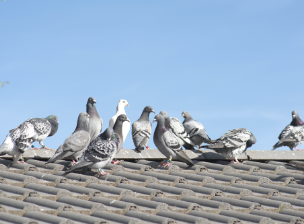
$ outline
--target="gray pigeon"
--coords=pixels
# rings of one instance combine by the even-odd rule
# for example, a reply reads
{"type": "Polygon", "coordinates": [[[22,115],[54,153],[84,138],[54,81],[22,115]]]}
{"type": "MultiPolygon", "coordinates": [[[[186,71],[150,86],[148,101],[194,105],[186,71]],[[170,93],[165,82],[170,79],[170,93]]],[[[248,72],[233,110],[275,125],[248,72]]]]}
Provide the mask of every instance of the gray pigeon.
{"type": "Polygon", "coordinates": [[[147,145],[147,144],[152,132],[152,125],[150,121],[149,120],[149,115],[151,112],[155,113],[155,112],[151,106],[146,106],[143,111],[140,118],[135,122],[132,125],[132,136],[134,144],[136,148],[135,149],[136,152],[140,152],[140,151],[144,150],[144,147],[149,148],[147,145]]]}
{"type": "Polygon", "coordinates": [[[88,149],[84,153],[77,163],[69,169],[66,173],[68,173],[76,169],[84,167],[88,167],[92,169],[98,169],[99,176],[109,174],[101,170],[105,165],[112,161],[118,151],[118,149],[122,147],[123,143],[122,130],[122,126],[124,121],[129,121],[125,114],[123,114],[118,116],[114,125],[113,130],[113,134],[109,142],[106,136],[105,137],[105,132],[101,134],[90,142],[88,149]]]}
{"type": "Polygon", "coordinates": [[[100,118],[95,105],[96,101],[94,97],[89,97],[86,107],[86,112],[90,115],[89,124],[89,131],[91,140],[95,139],[101,132],[102,130],[103,120],[100,118]]]}
{"type": "Polygon", "coordinates": [[[181,113],[183,114],[182,115],[185,119],[184,118],[183,124],[187,133],[189,134],[191,140],[194,144],[199,146],[199,150],[201,148],[201,144],[204,143],[211,143],[211,140],[202,124],[194,120],[190,114],[186,111],[185,111],[181,113]]]}
{"type": "Polygon", "coordinates": [[[201,146],[204,148],[212,149],[218,153],[222,154],[223,156],[227,158],[232,158],[236,163],[240,163],[238,162],[237,157],[247,150],[247,148],[251,147],[252,145],[256,143],[256,139],[254,135],[248,130],[244,128],[240,128],[236,129],[230,130],[223,135],[218,139],[211,141],[214,142],[209,145],[201,146]]]}
{"type": "Polygon", "coordinates": [[[186,163],[189,165],[194,165],[193,161],[187,156],[181,147],[181,146],[177,141],[173,134],[165,128],[165,120],[163,116],[159,114],[154,117],[153,122],[157,121],[158,122],[153,137],[154,143],[160,152],[168,158],[165,161],[160,163],[160,165],[164,165],[164,167],[169,166],[171,165],[171,161],[172,159],[176,159],[186,163]]]}
{"type": "Polygon", "coordinates": [[[166,112],[164,111],[160,111],[160,115],[162,115],[165,119],[165,128],[171,132],[176,138],[179,144],[183,146],[186,149],[195,149],[192,147],[196,145],[191,141],[189,134],[186,131],[182,123],[176,118],[172,117],[170,118],[166,112]]]}
{"type": "Polygon", "coordinates": [[[58,124],[58,119],[55,115],[51,115],[46,118],[35,118],[29,119],[24,122],[16,128],[11,130],[9,136],[8,134],[6,138],[3,143],[0,147],[0,155],[8,154],[14,157],[12,165],[16,163],[19,159],[22,153],[31,146],[34,141],[39,141],[40,145],[44,148],[46,148],[44,144],[43,145],[43,140],[47,137],[53,136],[57,132],[59,123],[58,124]]]}
{"type": "Polygon", "coordinates": [[[294,147],[298,151],[303,151],[297,148],[298,145],[304,142],[304,124],[302,120],[300,118],[297,112],[295,110],[293,111],[292,112],[292,120],[290,124],[286,126],[280,134],[278,138],[279,138],[279,141],[274,145],[272,150],[274,150],[279,147],[286,146],[288,146],[292,151],[294,147]]]}
{"type": "Polygon", "coordinates": [[[72,159],[74,164],[76,163],[75,160],[78,160],[83,153],[85,149],[86,149],[90,142],[89,125],[89,119],[90,115],[85,112],[83,112],[79,114],[76,128],[74,132],[61,144],[53,156],[53,157],[48,160],[47,163],[51,163],[55,161],[60,159],[67,158],[67,157],[72,159]]]}

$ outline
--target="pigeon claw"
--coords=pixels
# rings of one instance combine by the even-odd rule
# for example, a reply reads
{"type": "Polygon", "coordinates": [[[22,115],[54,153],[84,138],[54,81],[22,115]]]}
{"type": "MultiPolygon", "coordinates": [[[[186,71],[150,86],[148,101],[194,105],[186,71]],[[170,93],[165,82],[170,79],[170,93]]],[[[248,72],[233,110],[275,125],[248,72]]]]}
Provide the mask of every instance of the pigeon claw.
{"type": "Polygon", "coordinates": [[[73,159],[72,166],[76,164],[77,162],[74,160],[73,159]]]}

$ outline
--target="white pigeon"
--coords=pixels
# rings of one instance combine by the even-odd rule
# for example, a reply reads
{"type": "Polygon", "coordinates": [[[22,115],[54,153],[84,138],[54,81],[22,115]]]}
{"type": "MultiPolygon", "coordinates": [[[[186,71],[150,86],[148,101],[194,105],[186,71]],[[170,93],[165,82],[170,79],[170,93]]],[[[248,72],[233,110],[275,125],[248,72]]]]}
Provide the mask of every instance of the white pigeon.
{"type": "MultiPolygon", "coordinates": [[[[125,105],[126,106],[130,107],[129,106],[128,102],[125,100],[122,99],[118,102],[116,114],[110,119],[109,123],[109,127],[113,128],[115,123],[118,116],[122,114],[126,115],[125,109],[125,105]]],[[[124,121],[122,130],[123,142],[124,142],[129,132],[131,124],[129,123],[131,122],[125,122],[124,121]]]]}

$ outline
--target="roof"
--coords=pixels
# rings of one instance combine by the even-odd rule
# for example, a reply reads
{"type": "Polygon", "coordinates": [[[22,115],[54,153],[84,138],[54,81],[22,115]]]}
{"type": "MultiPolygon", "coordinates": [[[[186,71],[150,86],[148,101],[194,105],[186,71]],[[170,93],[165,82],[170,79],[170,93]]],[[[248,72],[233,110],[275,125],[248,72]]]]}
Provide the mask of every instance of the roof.
{"type": "MultiPolygon", "coordinates": [[[[296,224],[304,223],[304,180],[303,169],[304,163],[300,161],[292,161],[299,169],[288,165],[288,161],[266,161],[258,160],[252,161],[247,155],[242,159],[246,161],[242,164],[235,164],[223,159],[202,160],[202,153],[187,151],[188,155],[196,154],[195,166],[190,167],[181,162],[173,161],[173,165],[168,168],[158,167],[161,157],[156,150],[145,150],[140,160],[132,160],[124,161],[119,165],[109,164],[103,169],[111,174],[96,178],[97,172],[89,171],[84,174],[78,173],[70,173],[64,176],[64,171],[71,162],[62,160],[46,165],[41,155],[50,153],[43,150],[29,150],[36,155],[35,159],[28,157],[27,164],[17,164],[8,169],[7,165],[12,161],[5,158],[0,159],[0,222],[5,223],[171,223],[292,223],[296,224]]],[[[117,157],[130,157],[131,150],[121,150],[117,157]]]]}

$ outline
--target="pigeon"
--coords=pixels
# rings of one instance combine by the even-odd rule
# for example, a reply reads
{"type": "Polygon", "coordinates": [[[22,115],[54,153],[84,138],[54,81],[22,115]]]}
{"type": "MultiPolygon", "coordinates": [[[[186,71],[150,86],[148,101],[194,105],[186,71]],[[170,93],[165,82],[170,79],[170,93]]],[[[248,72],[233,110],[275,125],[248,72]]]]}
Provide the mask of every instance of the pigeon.
{"type": "Polygon", "coordinates": [[[167,157],[167,160],[164,161],[159,164],[165,166],[163,167],[169,166],[171,165],[171,161],[172,159],[176,159],[186,163],[191,166],[194,165],[193,161],[187,156],[176,139],[172,133],[165,128],[165,120],[163,116],[159,114],[154,117],[153,122],[157,121],[157,126],[155,130],[153,138],[155,146],[156,146],[161,153],[167,157]]]}
{"type": "Polygon", "coordinates": [[[211,143],[211,140],[202,124],[194,120],[190,114],[186,111],[182,112],[182,114],[184,118],[183,124],[187,133],[189,134],[191,140],[194,144],[199,146],[199,150],[201,147],[200,145],[203,143],[211,143]]]}
{"type": "Polygon", "coordinates": [[[295,110],[293,111],[292,112],[292,118],[293,118],[290,124],[286,126],[280,134],[278,138],[279,138],[279,141],[274,145],[272,150],[274,150],[279,147],[286,146],[288,146],[292,151],[294,147],[298,151],[303,151],[299,149],[298,150],[297,146],[302,143],[304,142],[304,124],[302,120],[300,118],[297,112],[295,110]]]}
{"type": "Polygon", "coordinates": [[[132,125],[132,136],[134,144],[136,148],[135,149],[136,152],[140,152],[140,151],[144,150],[144,147],[149,148],[147,145],[149,139],[151,135],[152,129],[152,125],[150,121],[149,120],[149,115],[151,112],[155,113],[155,112],[151,106],[146,106],[143,111],[140,118],[135,122],[132,125]]]}
{"type": "MultiPolygon", "coordinates": [[[[126,115],[126,113],[124,109],[125,106],[128,106],[129,108],[129,105],[127,101],[122,99],[118,102],[116,114],[110,119],[109,123],[109,127],[112,127],[113,129],[116,120],[118,116],[122,114],[126,115]]],[[[122,134],[123,138],[123,142],[124,142],[130,129],[130,122],[126,123],[123,123],[122,134]]]]}
{"type": "Polygon", "coordinates": [[[118,116],[114,125],[112,135],[109,142],[106,136],[105,137],[106,133],[104,132],[97,137],[91,141],[87,149],[77,163],[65,172],[68,173],[76,169],[84,167],[88,167],[92,169],[98,169],[98,176],[109,174],[102,170],[103,167],[112,161],[118,151],[118,149],[122,147],[123,143],[122,136],[122,128],[123,122],[127,121],[130,122],[126,115],[123,114],[118,116]]]}
{"type": "Polygon", "coordinates": [[[56,161],[57,160],[65,158],[71,158],[73,161],[73,166],[76,162],[74,161],[79,159],[79,158],[83,153],[85,149],[86,149],[90,142],[89,123],[89,119],[90,115],[85,112],[83,112],[79,114],[76,128],[74,132],[61,144],[55,153],[52,158],[51,158],[45,163],[51,163],[56,161]]]}
{"type": "Polygon", "coordinates": [[[212,141],[212,143],[201,147],[211,149],[221,154],[227,158],[233,158],[234,163],[240,163],[237,159],[237,157],[247,150],[247,148],[251,147],[252,145],[256,143],[256,139],[254,135],[248,130],[244,128],[240,128],[236,129],[230,130],[223,135],[218,139],[212,141]]]}
{"type": "Polygon", "coordinates": [[[186,149],[195,149],[192,147],[196,145],[191,141],[189,134],[186,132],[184,126],[177,118],[171,117],[171,119],[165,111],[160,111],[160,115],[162,115],[165,119],[165,128],[171,132],[176,138],[179,144],[183,146],[186,149]]]}
{"type": "Polygon", "coordinates": [[[45,118],[35,118],[29,119],[24,122],[16,128],[11,130],[10,131],[3,143],[0,147],[0,155],[8,154],[14,157],[13,161],[11,165],[15,164],[19,159],[22,153],[31,146],[34,141],[39,141],[40,145],[44,148],[46,148],[44,144],[43,145],[43,140],[47,137],[53,136],[57,132],[59,123],[58,124],[58,119],[55,115],[51,115],[45,118]]]}
{"type": "Polygon", "coordinates": [[[101,132],[102,130],[103,120],[100,118],[95,105],[96,101],[94,97],[89,97],[86,107],[86,111],[90,116],[89,123],[89,127],[90,139],[92,140],[96,138],[101,132]]]}

